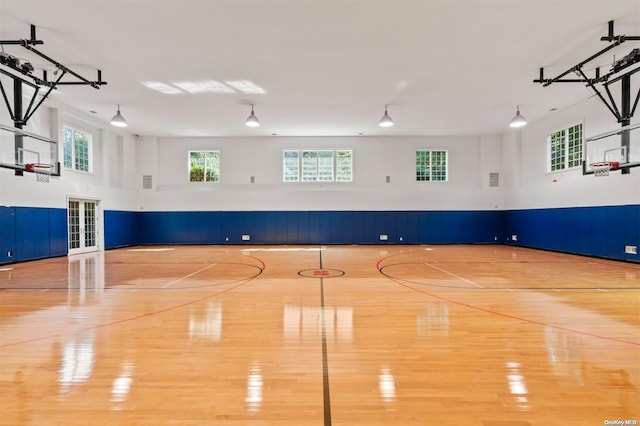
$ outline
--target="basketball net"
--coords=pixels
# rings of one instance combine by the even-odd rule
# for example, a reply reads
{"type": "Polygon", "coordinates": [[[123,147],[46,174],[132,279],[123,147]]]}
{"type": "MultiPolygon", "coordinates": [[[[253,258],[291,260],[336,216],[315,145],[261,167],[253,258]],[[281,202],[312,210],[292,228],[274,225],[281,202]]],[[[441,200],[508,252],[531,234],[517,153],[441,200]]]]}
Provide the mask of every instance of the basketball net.
{"type": "Polygon", "coordinates": [[[603,163],[598,163],[591,165],[594,170],[594,175],[597,177],[609,176],[609,175],[612,165],[613,164],[605,162],[603,163]]]}
{"type": "Polygon", "coordinates": [[[49,183],[50,179],[49,181],[50,174],[48,172],[36,171],[38,170],[35,171],[36,177],[36,181],[42,183],[49,183]]]}
{"type": "Polygon", "coordinates": [[[48,164],[42,164],[36,163],[38,164],[27,164],[26,169],[35,173],[36,177],[36,181],[40,183],[50,183],[50,178],[52,166],[48,164]]]}
{"type": "Polygon", "coordinates": [[[596,177],[609,176],[610,170],[618,170],[620,163],[615,161],[606,161],[602,162],[598,162],[589,164],[593,170],[596,177]]]}

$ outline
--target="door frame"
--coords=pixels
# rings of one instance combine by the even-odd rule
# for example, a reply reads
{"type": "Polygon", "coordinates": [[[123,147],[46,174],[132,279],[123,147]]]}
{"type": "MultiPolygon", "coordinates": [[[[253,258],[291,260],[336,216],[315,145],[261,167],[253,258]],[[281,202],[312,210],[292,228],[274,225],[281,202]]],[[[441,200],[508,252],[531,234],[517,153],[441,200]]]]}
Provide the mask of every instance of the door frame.
{"type": "Polygon", "coordinates": [[[101,199],[92,197],[67,195],[65,207],[66,211],[67,241],[67,255],[73,255],[98,251],[103,250],[104,244],[104,229],[102,203],[101,199]],[[69,222],[69,201],[75,201],[83,203],[86,202],[91,202],[95,203],[95,227],[96,237],[95,235],[96,246],[88,248],[72,249],[69,248],[70,235],[69,222]]]}

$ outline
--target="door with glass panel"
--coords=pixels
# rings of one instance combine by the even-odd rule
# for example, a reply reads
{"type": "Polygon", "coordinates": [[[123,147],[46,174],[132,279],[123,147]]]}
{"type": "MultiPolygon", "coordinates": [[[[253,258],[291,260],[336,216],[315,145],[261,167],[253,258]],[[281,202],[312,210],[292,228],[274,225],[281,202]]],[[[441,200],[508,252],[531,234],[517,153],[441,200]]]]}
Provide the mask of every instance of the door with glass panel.
{"type": "Polygon", "coordinates": [[[74,254],[88,252],[98,250],[99,246],[98,241],[98,200],[68,199],[68,254],[74,254]]]}

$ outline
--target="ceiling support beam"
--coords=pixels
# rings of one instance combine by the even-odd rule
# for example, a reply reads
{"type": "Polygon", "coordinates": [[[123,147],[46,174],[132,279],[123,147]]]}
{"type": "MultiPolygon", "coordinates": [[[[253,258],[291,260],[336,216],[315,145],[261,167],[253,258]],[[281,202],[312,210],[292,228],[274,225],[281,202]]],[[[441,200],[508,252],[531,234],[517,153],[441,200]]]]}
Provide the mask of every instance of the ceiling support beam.
{"type": "Polygon", "coordinates": [[[56,68],[54,75],[61,74],[53,80],[49,80],[47,71],[43,70],[42,78],[35,75],[33,65],[27,61],[22,62],[17,58],[4,52],[4,48],[0,53],[0,72],[13,80],[15,89],[17,82],[32,87],[35,91],[27,110],[23,114],[21,102],[19,106],[14,100],[13,109],[10,106],[1,80],[0,88],[12,119],[16,128],[21,128],[56,87],[62,85],[87,85],[97,89],[107,84],[102,78],[102,71],[97,69],[97,80],[91,80],[72,70],[38,50],[33,46],[44,44],[42,40],[37,39],[35,26],[31,24],[30,38],[15,40],[0,40],[0,46],[9,45],[19,45],[41,58],[56,68]],[[34,106],[35,99],[41,87],[48,87],[47,91],[39,102],[34,106]],[[62,81],[62,78],[67,75],[73,76],[75,80],[62,81]]]}
{"type": "MultiPolygon", "coordinates": [[[[97,70],[97,80],[91,80],[74,71],[35,48],[34,46],[45,44],[42,40],[37,39],[35,25],[30,25],[30,38],[15,40],[0,40],[0,73],[12,79],[13,83],[13,106],[10,102],[3,84],[0,79],[0,91],[15,128],[22,129],[33,115],[56,87],[60,85],[87,85],[97,89],[107,84],[102,78],[101,70],[97,70]],[[42,78],[35,76],[32,63],[17,58],[4,52],[3,45],[19,45],[57,68],[53,75],[58,77],[53,80],[48,79],[47,71],[43,70],[42,78]],[[24,110],[23,99],[23,86],[30,86],[34,91],[26,110],[24,110]],[[47,87],[47,91],[41,95],[41,99],[36,104],[36,99],[40,93],[41,87],[47,87]],[[75,80],[67,81],[61,81],[66,74],[72,76],[75,80]]],[[[23,164],[22,152],[23,144],[23,136],[17,133],[14,137],[16,164],[23,164]]],[[[14,174],[22,175],[24,171],[16,169],[14,174]]]]}
{"type": "MultiPolygon", "coordinates": [[[[540,67],[538,79],[533,80],[534,83],[539,83],[546,87],[554,83],[582,83],[593,90],[596,95],[615,117],[617,122],[623,127],[629,125],[634,114],[640,98],[640,88],[635,96],[635,100],[631,106],[632,95],[631,90],[631,76],[640,70],[640,48],[633,49],[628,55],[613,63],[612,68],[604,75],[600,75],[600,67],[596,68],[594,78],[589,78],[582,69],[588,63],[614,48],[627,41],[640,41],[640,36],[616,35],[614,29],[614,21],[608,21],[608,34],[599,39],[611,44],[553,78],[544,78],[544,68],[540,67]],[[619,108],[609,88],[610,84],[621,81],[620,96],[620,106],[619,108]],[[578,78],[574,79],[563,78],[571,73],[575,73],[578,78]],[[607,96],[606,99],[599,89],[598,85],[603,86],[607,96]],[[620,74],[625,70],[634,66],[635,68],[620,74]]],[[[626,147],[626,153],[630,151],[630,134],[628,129],[621,132],[621,147],[626,147]]],[[[630,167],[621,167],[622,174],[630,174],[630,167]]]]}
{"type": "Polygon", "coordinates": [[[608,35],[600,38],[601,41],[606,41],[610,44],[584,60],[556,76],[552,78],[544,78],[544,68],[540,67],[538,79],[533,80],[534,83],[539,83],[546,87],[554,83],[582,83],[591,88],[622,126],[629,123],[635,111],[640,93],[639,89],[633,108],[629,108],[631,96],[630,88],[625,86],[624,81],[640,70],[640,65],[636,66],[640,61],[640,49],[633,49],[628,55],[614,63],[611,70],[601,76],[599,67],[595,69],[595,76],[591,79],[582,71],[585,65],[617,46],[627,41],[640,41],[640,36],[614,35],[614,21],[608,21],[608,35]],[[619,81],[623,81],[621,92],[621,104],[628,107],[618,107],[609,89],[609,85],[619,81]],[[599,83],[603,86],[607,94],[608,99],[604,97],[598,88],[599,83]],[[564,78],[570,73],[575,73],[578,78],[564,78]],[[636,65],[634,69],[620,74],[623,70],[636,65]]]}

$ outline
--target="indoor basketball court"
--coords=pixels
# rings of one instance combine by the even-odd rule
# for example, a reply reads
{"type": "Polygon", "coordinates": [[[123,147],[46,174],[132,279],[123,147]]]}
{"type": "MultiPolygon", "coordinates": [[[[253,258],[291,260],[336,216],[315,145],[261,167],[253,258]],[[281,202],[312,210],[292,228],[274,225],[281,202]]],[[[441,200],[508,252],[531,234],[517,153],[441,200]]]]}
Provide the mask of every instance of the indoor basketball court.
{"type": "Polygon", "coordinates": [[[578,425],[598,417],[634,419],[639,392],[633,381],[638,375],[638,288],[640,269],[637,265],[506,246],[185,246],[139,247],[19,264],[3,272],[0,296],[5,317],[2,328],[3,383],[10,396],[3,401],[4,424],[90,424],[99,413],[101,424],[235,424],[239,423],[334,424],[536,424],[564,419],[578,425]]]}
{"type": "Polygon", "coordinates": [[[640,167],[640,6],[636,0],[610,2],[378,1],[57,1],[3,0],[0,9],[0,366],[1,426],[94,425],[475,425],[480,426],[637,425],[640,420],[640,167]]]}

